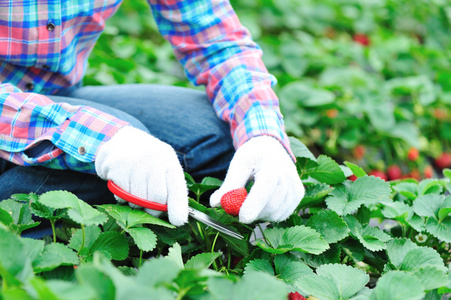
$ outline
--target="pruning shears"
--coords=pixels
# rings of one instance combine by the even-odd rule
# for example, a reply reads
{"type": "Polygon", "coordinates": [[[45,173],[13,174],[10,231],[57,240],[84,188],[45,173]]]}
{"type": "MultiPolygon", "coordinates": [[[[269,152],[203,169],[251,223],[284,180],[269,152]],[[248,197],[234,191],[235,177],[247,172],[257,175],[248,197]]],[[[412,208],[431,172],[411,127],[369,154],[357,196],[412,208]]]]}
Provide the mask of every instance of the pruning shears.
{"type": "MultiPolygon", "coordinates": [[[[158,203],[135,196],[122,189],[118,186],[112,181],[108,179],[108,189],[114,194],[122,199],[139,206],[150,209],[160,211],[168,211],[167,205],[158,203]]],[[[213,228],[229,236],[239,239],[244,239],[244,237],[229,227],[222,223],[214,219],[206,214],[191,207],[188,207],[189,216],[204,224],[213,228]]]]}

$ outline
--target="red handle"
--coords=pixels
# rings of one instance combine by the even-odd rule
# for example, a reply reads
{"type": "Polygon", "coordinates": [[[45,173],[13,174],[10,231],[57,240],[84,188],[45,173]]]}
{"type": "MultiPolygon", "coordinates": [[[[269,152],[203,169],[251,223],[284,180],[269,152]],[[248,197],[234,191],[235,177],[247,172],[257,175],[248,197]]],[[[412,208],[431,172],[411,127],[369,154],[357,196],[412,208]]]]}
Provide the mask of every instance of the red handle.
{"type": "Polygon", "coordinates": [[[107,185],[109,190],[114,194],[122,199],[139,206],[159,211],[166,211],[168,210],[167,205],[158,203],[135,196],[129,193],[117,186],[113,181],[109,180],[107,185]]]}

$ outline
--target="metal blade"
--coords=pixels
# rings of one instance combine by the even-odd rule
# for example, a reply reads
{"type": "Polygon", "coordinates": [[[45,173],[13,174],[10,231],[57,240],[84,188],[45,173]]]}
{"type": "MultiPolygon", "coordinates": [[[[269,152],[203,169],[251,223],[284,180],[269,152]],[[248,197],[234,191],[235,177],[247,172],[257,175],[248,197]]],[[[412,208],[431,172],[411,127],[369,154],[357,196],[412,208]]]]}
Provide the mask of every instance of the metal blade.
{"type": "Polygon", "coordinates": [[[244,237],[229,227],[214,219],[204,213],[197,210],[193,208],[189,207],[189,215],[195,219],[221,232],[228,235],[238,239],[244,239],[244,237]]]}

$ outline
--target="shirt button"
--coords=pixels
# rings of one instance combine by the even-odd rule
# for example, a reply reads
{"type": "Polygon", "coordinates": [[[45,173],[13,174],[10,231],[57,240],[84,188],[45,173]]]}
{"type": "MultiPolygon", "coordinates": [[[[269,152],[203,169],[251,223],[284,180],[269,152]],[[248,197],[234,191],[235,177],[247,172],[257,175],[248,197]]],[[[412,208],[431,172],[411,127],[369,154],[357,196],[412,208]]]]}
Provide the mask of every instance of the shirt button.
{"type": "Polygon", "coordinates": [[[82,155],[86,154],[86,150],[85,147],[82,146],[78,148],[78,152],[81,156],[82,155]]]}
{"type": "Polygon", "coordinates": [[[54,31],[55,27],[55,25],[51,22],[50,21],[47,25],[47,30],[51,32],[54,31]]]}
{"type": "Polygon", "coordinates": [[[27,83],[25,86],[25,90],[28,91],[29,91],[33,90],[34,86],[33,83],[27,83]]]}

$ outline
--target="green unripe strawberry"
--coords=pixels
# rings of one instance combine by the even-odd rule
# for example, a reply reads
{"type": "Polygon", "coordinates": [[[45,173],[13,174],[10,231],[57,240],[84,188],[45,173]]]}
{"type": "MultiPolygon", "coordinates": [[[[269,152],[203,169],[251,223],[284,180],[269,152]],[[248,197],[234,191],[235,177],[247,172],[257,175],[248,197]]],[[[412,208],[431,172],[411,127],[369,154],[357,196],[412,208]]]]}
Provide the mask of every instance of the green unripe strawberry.
{"type": "Polygon", "coordinates": [[[239,188],[230,191],[224,194],[221,199],[221,205],[225,212],[231,215],[237,216],[241,207],[242,203],[243,203],[247,196],[247,190],[244,188],[239,188]]]}

